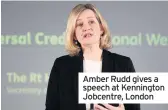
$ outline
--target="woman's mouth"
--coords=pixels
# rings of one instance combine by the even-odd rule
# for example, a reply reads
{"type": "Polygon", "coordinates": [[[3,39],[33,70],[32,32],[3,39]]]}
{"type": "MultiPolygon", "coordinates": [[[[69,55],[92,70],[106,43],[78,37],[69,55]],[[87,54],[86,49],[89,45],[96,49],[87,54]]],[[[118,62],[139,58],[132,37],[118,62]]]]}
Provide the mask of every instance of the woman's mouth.
{"type": "Polygon", "coordinates": [[[85,33],[83,37],[85,38],[88,38],[92,36],[92,34],[91,33],[87,33],[86,34],[85,33]]]}

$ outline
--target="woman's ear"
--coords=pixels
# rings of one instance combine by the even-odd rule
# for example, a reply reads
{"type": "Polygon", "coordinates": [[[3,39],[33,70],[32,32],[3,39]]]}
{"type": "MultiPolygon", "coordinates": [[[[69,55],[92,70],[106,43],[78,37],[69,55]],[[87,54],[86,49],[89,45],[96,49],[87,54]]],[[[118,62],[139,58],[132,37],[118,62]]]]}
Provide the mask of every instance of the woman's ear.
{"type": "Polygon", "coordinates": [[[76,40],[77,40],[76,36],[74,36],[73,39],[76,40]]]}
{"type": "Polygon", "coordinates": [[[105,33],[103,32],[105,31],[101,30],[101,36],[105,33]]]}
{"type": "Polygon", "coordinates": [[[100,27],[100,35],[101,37],[104,33],[104,30],[101,24],[100,27]]]}
{"type": "Polygon", "coordinates": [[[76,45],[78,42],[76,36],[74,36],[73,40],[75,43],[76,45]]]}

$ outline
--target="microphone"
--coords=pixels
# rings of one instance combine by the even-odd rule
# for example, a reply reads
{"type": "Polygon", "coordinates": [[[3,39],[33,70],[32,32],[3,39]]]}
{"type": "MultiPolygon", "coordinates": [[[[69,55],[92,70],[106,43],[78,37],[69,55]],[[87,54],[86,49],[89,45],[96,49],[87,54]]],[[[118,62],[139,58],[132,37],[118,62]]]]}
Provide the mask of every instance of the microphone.
{"type": "MultiPolygon", "coordinates": [[[[118,104],[108,104],[113,106],[115,107],[118,107],[120,105],[118,104]]],[[[97,104],[99,105],[105,108],[107,108],[102,104],[97,104]]]]}

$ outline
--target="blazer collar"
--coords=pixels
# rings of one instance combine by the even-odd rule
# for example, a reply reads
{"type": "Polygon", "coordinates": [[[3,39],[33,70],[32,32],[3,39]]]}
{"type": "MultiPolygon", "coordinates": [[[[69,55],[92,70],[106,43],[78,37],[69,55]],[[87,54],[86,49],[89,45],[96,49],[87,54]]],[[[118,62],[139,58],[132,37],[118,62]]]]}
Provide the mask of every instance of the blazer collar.
{"type": "MultiPolygon", "coordinates": [[[[109,66],[111,65],[109,61],[110,59],[109,52],[110,54],[110,52],[104,49],[103,48],[102,57],[102,71],[100,72],[110,72],[110,67],[111,67],[113,66],[109,66]]],[[[78,60],[79,64],[78,62],[79,66],[78,64],[79,68],[79,72],[83,72],[83,52],[82,49],[79,53],[78,60]]]]}

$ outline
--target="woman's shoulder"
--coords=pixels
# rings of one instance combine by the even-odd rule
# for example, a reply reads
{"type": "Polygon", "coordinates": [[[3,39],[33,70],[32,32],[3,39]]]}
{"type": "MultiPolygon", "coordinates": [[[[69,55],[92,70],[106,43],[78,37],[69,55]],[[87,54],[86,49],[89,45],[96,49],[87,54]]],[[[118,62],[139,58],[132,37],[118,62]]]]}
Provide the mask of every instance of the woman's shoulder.
{"type": "Polygon", "coordinates": [[[71,59],[71,56],[69,55],[63,55],[58,57],[55,59],[62,60],[67,60],[71,59]]]}
{"type": "Polygon", "coordinates": [[[57,61],[57,64],[62,65],[66,66],[64,65],[69,65],[69,66],[73,64],[71,63],[75,63],[79,61],[80,60],[80,56],[70,56],[68,53],[67,55],[63,55],[56,58],[55,61],[56,63],[57,61]]]}
{"type": "Polygon", "coordinates": [[[131,60],[131,58],[127,56],[121,54],[108,51],[106,51],[106,53],[109,57],[110,58],[113,60],[118,61],[123,61],[121,62],[125,61],[126,62],[131,60]]]}
{"type": "MultiPolygon", "coordinates": [[[[110,62],[114,62],[112,63],[115,64],[119,67],[121,68],[126,68],[126,69],[126,71],[131,72],[135,72],[135,67],[134,69],[133,63],[130,57],[116,53],[113,53],[109,51],[107,51],[109,58],[110,62]]],[[[125,70],[125,69],[122,69],[124,70],[125,70]]]]}
{"type": "Polygon", "coordinates": [[[58,62],[56,63],[60,63],[61,61],[61,63],[66,62],[72,61],[70,60],[73,58],[69,55],[63,55],[58,57],[54,60],[58,62]]]}

